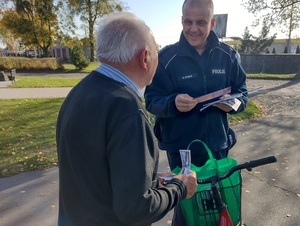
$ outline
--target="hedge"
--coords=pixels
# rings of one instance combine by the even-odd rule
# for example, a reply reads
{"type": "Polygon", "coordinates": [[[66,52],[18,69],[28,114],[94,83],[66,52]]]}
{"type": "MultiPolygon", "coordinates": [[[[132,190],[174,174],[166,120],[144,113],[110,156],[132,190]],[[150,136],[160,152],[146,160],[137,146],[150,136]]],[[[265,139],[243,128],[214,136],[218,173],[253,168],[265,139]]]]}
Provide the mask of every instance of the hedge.
{"type": "Polygon", "coordinates": [[[63,66],[59,59],[55,58],[36,58],[16,57],[0,57],[0,70],[10,70],[15,69],[19,71],[24,71],[45,70],[59,70],[63,69],[63,66]]]}

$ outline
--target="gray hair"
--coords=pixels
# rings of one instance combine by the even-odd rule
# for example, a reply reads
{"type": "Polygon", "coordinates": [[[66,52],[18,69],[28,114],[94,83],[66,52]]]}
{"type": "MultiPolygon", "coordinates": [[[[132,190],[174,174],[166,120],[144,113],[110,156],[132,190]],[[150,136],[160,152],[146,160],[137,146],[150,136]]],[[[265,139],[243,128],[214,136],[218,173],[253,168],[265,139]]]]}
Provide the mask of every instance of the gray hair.
{"type": "Polygon", "coordinates": [[[119,12],[110,14],[105,18],[103,19],[101,24],[98,29],[97,34],[97,45],[96,54],[97,58],[101,63],[101,60],[107,60],[111,62],[121,63],[125,64],[129,62],[136,54],[144,48],[151,50],[153,50],[155,44],[154,38],[150,29],[143,21],[131,13],[125,12],[119,12]]]}

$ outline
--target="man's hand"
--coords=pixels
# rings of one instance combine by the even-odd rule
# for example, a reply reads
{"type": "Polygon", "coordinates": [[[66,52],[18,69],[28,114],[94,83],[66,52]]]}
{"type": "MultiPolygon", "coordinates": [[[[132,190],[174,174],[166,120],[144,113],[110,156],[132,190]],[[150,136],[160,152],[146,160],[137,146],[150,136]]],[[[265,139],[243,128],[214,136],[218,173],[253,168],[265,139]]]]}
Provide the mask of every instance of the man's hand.
{"type": "Polygon", "coordinates": [[[181,112],[187,112],[194,108],[197,104],[197,101],[193,98],[186,94],[180,94],[176,96],[175,101],[176,108],[181,112]]]}
{"type": "Polygon", "coordinates": [[[234,109],[229,106],[225,104],[221,103],[217,103],[212,106],[217,107],[225,112],[227,112],[227,113],[231,111],[232,110],[234,109]]]}
{"type": "Polygon", "coordinates": [[[187,199],[192,197],[196,191],[197,185],[196,173],[195,172],[191,170],[190,173],[191,174],[180,174],[174,177],[182,181],[186,185],[187,189],[187,195],[186,197],[187,199]]]}
{"type": "MultiPolygon", "coordinates": [[[[217,107],[222,110],[226,112],[229,112],[233,110],[233,108],[225,104],[221,103],[217,103],[212,105],[215,107],[217,107]]],[[[231,96],[228,94],[223,95],[220,99],[222,100],[231,96]]]]}

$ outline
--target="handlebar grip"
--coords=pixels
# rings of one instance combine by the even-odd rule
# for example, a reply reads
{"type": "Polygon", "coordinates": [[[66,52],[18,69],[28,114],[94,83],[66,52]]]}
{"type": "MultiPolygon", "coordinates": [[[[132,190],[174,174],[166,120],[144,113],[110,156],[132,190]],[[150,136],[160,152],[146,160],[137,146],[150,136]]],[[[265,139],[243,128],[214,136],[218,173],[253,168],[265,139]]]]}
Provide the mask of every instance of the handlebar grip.
{"type": "Polygon", "coordinates": [[[267,157],[255,160],[252,160],[248,162],[243,163],[233,167],[227,171],[227,173],[220,175],[213,176],[206,179],[201,180],[197,180],[197,183],[200,184],[212,183],[229,177],[230,176],[235,172],[239,170],[246,169],[251,172],[252,168],[268,164],[272,163],[277,162],[277,160],[275,156],[270,156],[268,157],[267,157]]]}
{"type": "Polygon", "coordinates": [[[268,156],[270,157],[261,158],[263,159],[252,160],[246,163],[248,167],[248,168],[252,168],[268,164],[272,163],[277,162],[277,160],[275,156],[268,156]]]}

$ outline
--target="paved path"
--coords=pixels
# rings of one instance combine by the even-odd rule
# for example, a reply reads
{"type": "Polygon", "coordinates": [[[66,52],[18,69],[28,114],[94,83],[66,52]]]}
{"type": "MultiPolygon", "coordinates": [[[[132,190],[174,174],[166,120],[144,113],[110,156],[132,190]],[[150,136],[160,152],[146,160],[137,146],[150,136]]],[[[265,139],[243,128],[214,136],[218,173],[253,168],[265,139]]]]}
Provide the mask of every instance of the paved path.
{"type": "Polygon", "coordinates": [[[69,92],[72,89],[69,87],[63,87],[59,88],[4,88],[6,89],[0,88],[0,99],[13,99],[32,98],[62,98],[66,96],[69,92]]]}
{"type": "MultiPolygon", "coordinates": [[[[10,84],[11,86],[11,81],[1,81],[0,84],[0,99],[10,99],[31,98],[59,98],[64,97],[68,94],[71,89],[70,87],[66,87],[44,88],[9,88],[10,84]]],[[[62,74],[37,73],[36,76],[53,77],[61,77],[78,78],[82,78],[86,76],[86,73],[63,74],[62,74]]],[[[28,76],[32,76],[32,74],[23,73],[19,73],[16,77],[28,76]]]]}
{"type": "MultiPolygon", "coordinates": [[[[264,117],[250,122],[244,122],[233,126],[238,136],[238,143],[231,151],[231,156],[235,158],[241,163],[246,161],[271,155],[276,155],[278,162],[268,166],[256,168],[251,172],[243,172],[243,189],[242,204],[243,222],[248,226],[262,225],[267,226],[293,226],[300,225],[300,176],[300,169],[299,165],[300,159],[299,145],[300,129],[300,104],[299,100],[300,86],[299,82],[284,82],[257,80],[249,81],[249,87],[265,86],[261,91],[251,97],[266,108],[264,117]]],[[[46,170],[23,173],[7,178],[0,178],[0,226],[41,226],[55,226],[57,221],[58,201],[58,169],[54,167],[46,170]]],[[[157,226],[171,225],[172,211],[166,217],[152,225],[157,226]]],[[[160,170],[166,170],[167,162],[164,152],[161,151],[160,170]]],[[[4,91],[13,92],[8,88],[1,89],[0,96],[4,95],[4,91]]],[[[42,93],[46,93],[43,88],[42,93]]]]}

